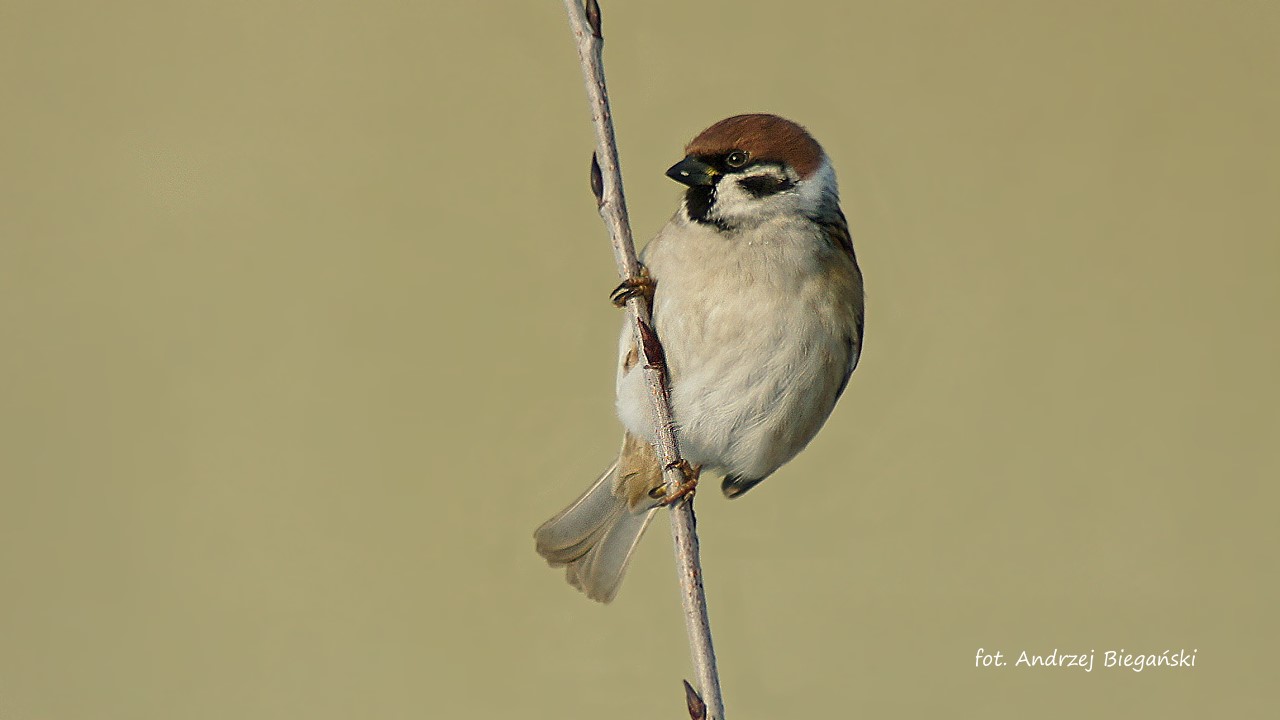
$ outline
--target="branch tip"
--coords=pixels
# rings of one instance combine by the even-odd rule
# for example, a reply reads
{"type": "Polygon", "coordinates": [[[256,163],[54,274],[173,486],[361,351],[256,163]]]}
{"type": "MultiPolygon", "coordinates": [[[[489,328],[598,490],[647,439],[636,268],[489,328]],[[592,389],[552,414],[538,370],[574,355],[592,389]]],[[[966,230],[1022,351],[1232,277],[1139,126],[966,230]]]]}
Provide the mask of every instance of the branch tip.
{"type": "Polygon", "coordinates": [[[687,707],[692,720],[706,720],[706,705],[698,693],[687,680],[683,680],[683,684],[685,692],[687,707]]]}
{"type": "Polygon", "coordinates": [[[597,0],[587,0],[585,8],[587,22],[595,38],[603,40],[602,31],[602,23],[600,7],[597,0]]]}

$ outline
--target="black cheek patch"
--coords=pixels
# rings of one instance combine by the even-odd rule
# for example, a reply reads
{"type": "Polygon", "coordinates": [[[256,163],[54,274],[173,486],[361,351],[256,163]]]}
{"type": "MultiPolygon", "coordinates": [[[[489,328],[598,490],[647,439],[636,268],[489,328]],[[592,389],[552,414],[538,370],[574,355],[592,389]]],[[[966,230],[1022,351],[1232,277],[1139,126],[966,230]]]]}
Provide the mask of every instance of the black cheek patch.
{"type": "Polygon", "coordinates": [[[787,178],[782,178],[771,175],[746,176],[739,181],[739,185],[745,190],[757,198],[762,198],[794,188],[796,184],[787,178]]]}

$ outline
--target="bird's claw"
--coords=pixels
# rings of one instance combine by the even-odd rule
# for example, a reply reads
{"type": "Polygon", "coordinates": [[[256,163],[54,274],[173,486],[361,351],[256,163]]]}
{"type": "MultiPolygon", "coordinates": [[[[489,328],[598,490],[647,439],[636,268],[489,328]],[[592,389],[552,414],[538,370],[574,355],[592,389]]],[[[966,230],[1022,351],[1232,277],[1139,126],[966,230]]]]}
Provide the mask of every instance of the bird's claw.
{"type": "Polygon", "coordinates": [[[612,291],[610,298],[615,307],[624,307],[629,300],[635,297],[644,297],[647,301],[651,301],[653,297],[656,283],[649,275],[646,269],[642,265],[636,277],[630,277],[624,280],[612,291]]]}
{"type": "Polygon", "coordinates": [[[691,465],[688,461],[682,459],[668,464],[664,469],[679,469],[684,479],[671,493],[667,493],[665,484],[652,489],[649,494],[654,499],[660,500],[659,506],[669,506],[687,497],[692,498],[695,494],[700,474],[700,469],[691,465]]]}

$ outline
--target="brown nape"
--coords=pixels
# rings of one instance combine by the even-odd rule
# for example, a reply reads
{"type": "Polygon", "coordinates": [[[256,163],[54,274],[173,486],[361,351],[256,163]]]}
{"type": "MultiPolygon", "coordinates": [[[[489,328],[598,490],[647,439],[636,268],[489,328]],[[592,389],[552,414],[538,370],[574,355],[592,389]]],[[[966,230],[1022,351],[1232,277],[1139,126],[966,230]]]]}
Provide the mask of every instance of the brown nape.
{"type": "Polygon", "coordinates": [[[733,150],[749,152],[751,161],[770,161],[788,164],[803,178],[807,179],[819,168],[823,154],[822,148],[802,126],[778,116],[769,114],[747,114],[727,118],[706,129],[690,142],[686,148],[686,155],[707,156],[721,155],[733,150]]]}

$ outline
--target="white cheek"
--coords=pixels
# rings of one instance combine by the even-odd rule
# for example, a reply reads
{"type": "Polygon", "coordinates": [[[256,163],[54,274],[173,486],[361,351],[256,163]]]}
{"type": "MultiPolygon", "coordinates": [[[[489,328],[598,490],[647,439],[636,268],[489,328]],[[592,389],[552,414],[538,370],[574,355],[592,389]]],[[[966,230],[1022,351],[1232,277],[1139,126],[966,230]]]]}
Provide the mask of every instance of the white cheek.
{"type": "Polygon", "coordinates": [[[825,195],[838,202],[838,186],[833,166],[825,156],[819,167],[811,178],[797,186],[797,191],[800,197],[801,206],[807,208],[817,208],[824,200],[825,195]]]}

